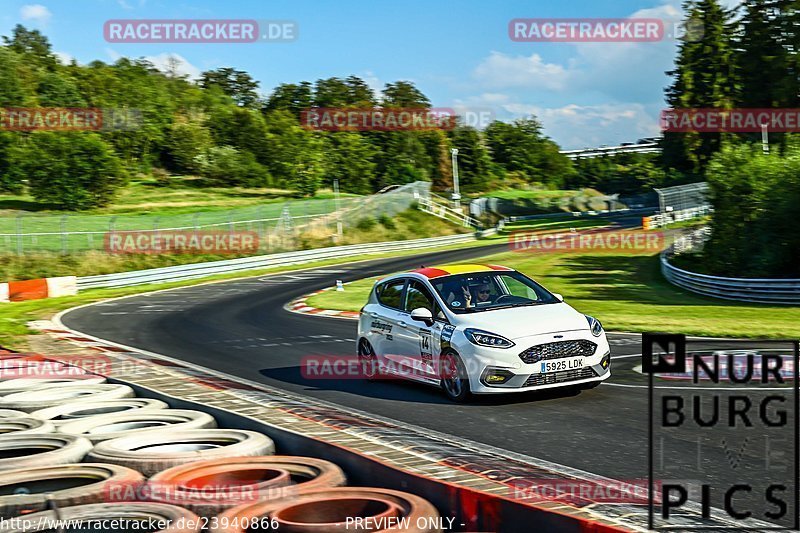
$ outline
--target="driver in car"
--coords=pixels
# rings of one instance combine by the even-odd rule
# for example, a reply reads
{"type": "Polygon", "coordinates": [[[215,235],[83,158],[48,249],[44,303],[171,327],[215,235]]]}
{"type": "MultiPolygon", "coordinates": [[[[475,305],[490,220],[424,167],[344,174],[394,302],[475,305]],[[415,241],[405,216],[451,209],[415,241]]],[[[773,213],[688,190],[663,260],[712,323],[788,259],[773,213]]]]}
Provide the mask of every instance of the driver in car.
{"type": "Polygon", "coordinates": [[[475,289],[475,294],[474,299],[472,293],[467,286],[462,287],[465,301],[465,307],[468,308],[480,305],[484,305],[492,303],[491,292],[490,286],[487,284],[480,284],[475,289]]]}

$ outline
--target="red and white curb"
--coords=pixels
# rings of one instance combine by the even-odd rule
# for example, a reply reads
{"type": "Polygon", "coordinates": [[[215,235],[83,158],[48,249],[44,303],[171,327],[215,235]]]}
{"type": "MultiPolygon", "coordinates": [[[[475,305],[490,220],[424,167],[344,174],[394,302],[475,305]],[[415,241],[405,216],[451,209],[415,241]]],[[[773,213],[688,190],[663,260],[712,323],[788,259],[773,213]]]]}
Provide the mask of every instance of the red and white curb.
{"type": "Polygon", "coordinates": [[[291,312],[301,314],[322,316],[346,319],[353,320],[357,320],[359,316],[359,312],[355,311],[347,311],[324,309],[314,307],[307,304],[307,299],[311,297],[332,289],[334,287],[330,287],[313,292],[302,296],[291,301],[284,306],[284,309],[291,312]]]}

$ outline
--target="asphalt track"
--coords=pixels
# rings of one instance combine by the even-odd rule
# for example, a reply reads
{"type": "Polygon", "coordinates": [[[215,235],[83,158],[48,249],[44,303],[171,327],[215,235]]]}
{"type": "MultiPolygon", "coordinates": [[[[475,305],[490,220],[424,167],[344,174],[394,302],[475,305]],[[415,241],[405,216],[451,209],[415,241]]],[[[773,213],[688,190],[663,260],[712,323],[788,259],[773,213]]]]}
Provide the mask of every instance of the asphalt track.
{"type": "MultiPolygon", "coordinates": [[[[452,435],[455,440],[463,438],[617,479],[640,480],[648,476],[648,379],[634,368],[641,363],[641,336],[633,334],[608,334],[612,349],[612,378],[598,388],[578,393],[562,391],[479,397],[469,404],[451,404],[436,388],[404,382],[385,381],[373,383],[350,379],[312,380],[302,377],[299,363],[305,355],[354,355],[356,338],[356,321],[290,313],[283,306],[298,296],[333,285],[337,278],[345,281],[427,265],[465,261],[508,250],[505,244],[346,264],[296,272],[177,289],[99,303],[68,312],[61,319],[67,327],[97,337],[165,355],[286,390],[452,435]]],[[[775,474],[764,475],[764,469],[779,463],[764,465],[764,446],[787,451],[783,461],[791,461],[794,417],[790,412],[788,427],[771,432],[758,425],[725,433],[689,425],[677,431],[656,431],[655,473],[657,478],[710,481],[717,487],[746,482],[754,486],[752,498],[736,499],[742,506],[752,504],[757,518],[765,504],[760,483],[775,474]]],[[[691,350],[778,349],[772,353],[792,354],[788,344],[698,340],[690,343],[691,350]]],[[[695,391],[687,380],[657,380],[657,395],[673,391],[710,397],[709,389],[695,391]]],[[[794,469],[783,464],[788,491],[793,490],[794,469]]],[[[713,489],[711,506],[722,508],[722,494],[713,489]]],[[[750,390],[754,405],[771,392],[750,390]]],[[[721,391],[722,416],[726,418],[725,397],[737,391],[721,391]]]]}

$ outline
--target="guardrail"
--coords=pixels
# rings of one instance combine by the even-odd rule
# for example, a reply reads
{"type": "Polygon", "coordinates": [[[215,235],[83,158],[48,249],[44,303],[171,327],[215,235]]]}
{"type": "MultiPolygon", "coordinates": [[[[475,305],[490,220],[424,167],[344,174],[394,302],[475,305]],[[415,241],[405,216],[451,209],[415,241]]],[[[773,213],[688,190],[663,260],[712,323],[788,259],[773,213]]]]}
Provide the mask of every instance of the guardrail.
{"type": "Polygon", "coordinates": [[[160,283],[205,277],[213,275],[299,264],[329,259],[350,257],[356,255],[381,253],[434,247],[470,241],[479,236],[485,236],[490,232],[482,232],[478,234],[466,234],[401,241],[373,243],[329,247],[209,262],[182,265],[118,273],[79,277],[77,281],[78,290],[97,288],[120,287],[151,283],[160,283]]]}
{"type": "Polygon", "coordinates": [[[677,239],[675,243],[662,253],[660,258],[662,275],[672,284],[695,293],[722,299],[749,302],[795,305],[800,305],[800,279],[740,278],[719,277],[692,272],[676,267],[669,263],[669,258],[684,251],[690,250],[709,236],[709,231],[705,228],[689,235],[677,239]]]}

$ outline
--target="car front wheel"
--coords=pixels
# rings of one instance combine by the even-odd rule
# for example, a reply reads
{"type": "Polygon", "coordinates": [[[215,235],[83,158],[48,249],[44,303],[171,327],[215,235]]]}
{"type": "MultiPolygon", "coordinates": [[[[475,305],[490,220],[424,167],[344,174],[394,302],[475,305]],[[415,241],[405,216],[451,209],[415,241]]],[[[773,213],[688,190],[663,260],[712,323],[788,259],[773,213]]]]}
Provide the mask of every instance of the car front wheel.
{"type": "Polygon", "coordinates": [[[470,397],[470,388],[469,381],[464,363],[456,353],[452,352],[446,352],[441,355],[440,372],[441,386],[444,392],[449,399],[455,402],[466,402],[470,397]]]}

